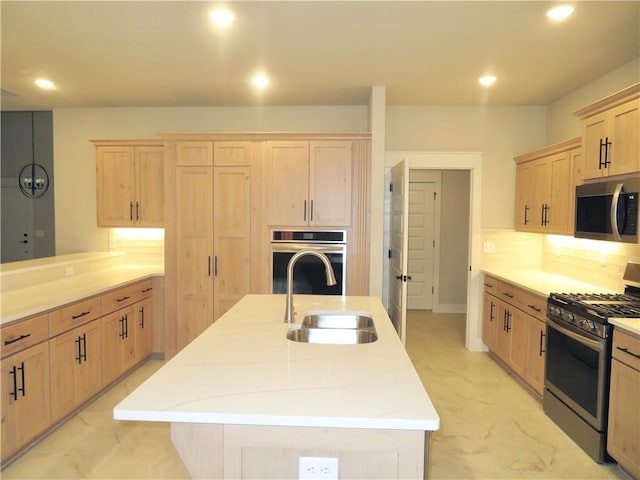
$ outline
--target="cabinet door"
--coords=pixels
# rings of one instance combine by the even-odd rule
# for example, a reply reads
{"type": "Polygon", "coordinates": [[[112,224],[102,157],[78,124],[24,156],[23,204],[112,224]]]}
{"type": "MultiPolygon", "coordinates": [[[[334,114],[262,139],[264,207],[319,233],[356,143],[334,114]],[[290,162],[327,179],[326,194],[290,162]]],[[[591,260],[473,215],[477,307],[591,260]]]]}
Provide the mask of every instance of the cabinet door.
{"type": "Polygon", "coordinates": [[[44,342],[5,359],[1,363],[2,398],[0,402],[2,415],[1,423],[2,427],[2,459],[6,458],[46,429],[51,423],[50,395],[49,348],[49,342],[44,342]]]}
{"type": "Polygon", "coordinates": [[[572,224],[570,215],[572,211],[571,206],[575,200],[575,190],[573,190],[571,180],[571,159],[569,151],[550,156],[546,161],[549,165],[550,171],[550,194],[548,208],[546,214],[547,228],[550,233],[565,234],[572,234],[572,224]]]}
{"type": "Polygon", "coordinates": [[[181,141],[176,143],[176,166],[213,166],[213,142],[209,141],[181,141]]]}
{"type": "Polygon", "coordinates": [[[487,293],[484,294],[483,311],[483,323],[482,338],[485,345],[491,350],[493,350],[495,346],[495,340],[498,322],[498,309],[495,297],[487,293]]]}
{"type": "Polygon", "coordinates": [[[176,317],[178,322],[177,335],[177,350],[181,349],[213,323],[213,271],[214,267],[213,246],[213,167],[178,167],[176,171],[176,250],[177,254],[176,267],[177,312],[176,317]]]}
{"type": "Polygon", "coordinates": [[[129,368],[135,364],[135,310],[133,305],[128,307],[114,312],[102,318],[102,328],[103,384],[106,386],[116,379],[129,368]]]}
{"type": "Polygon", "coordinates": [[[524,370],[524,380],[538,393],[542,395],[544,386],[545,348],[545,323],[530,316],[524,314],[526,333],[526,354],[524,370]]]}
{"type": "Polygon", "coordinates": [[[103,360],[102,357],[102,329],[100,320],[96,320],[77,329],[77,336],[80,341],[81,353],[81,361],[75,365],[75,381],[76,405],[79,405],[101,390],[103,384],[102,375],[103,360]]]}
{"type": "Polygon", "coordinates": [[[605,159],[605,154],[604,147],[601,147],[601,141],[604,141],[607,136],[607,113],[597,114],[582,121],[582,134],[584,162],[584,178],[587,179],[601,177],[605,171],[602,167],[602,163],[605,159]]]}
{"type": "Polygon", "coordinates": [[[142,227],[162,227],[164,219],[164,151],[163,147],[148,147],[135,147],[136,165],[136,197],[135,220],[136,225],[142,227]]]}
{"type": "Polygon", "coordinates": [[[351,222],[352,184],[352,145],[350,141],[311,141],[310,146],[310,161],[309,206],[308,216],[310,225],[321,226],[350,226],[351,222]]]}
{"type": "Polygon", "coordinates": [[[607,168],[607,175],[617,175],[638,172],[640,172],[640,100],[634,100],[612,109],[609,113],[609,131],[611,139],[611,144],[609,153],[611,162],[607,168]]]}
{"type": "Polygon", "coordinates": [[[532,209],[534,200],[533,195],[533,181],[534,177],[533,168],[533,162],[525,162],[517,165],[516,170],[516,198],[515,227],[517,231],[530,231],[533,225],[532,218],[532,209]]]}
{"type": "Polygon", "coordinates": [[[214,217],[214,296],[214,304],[213,319],[216,320],[245,295],[250,292],[251,232],[251,198],[250,167],[214,167],[214,217]]]}
{"type": "Polygon", "coordinates": [[[614,358],[612,361],[611,374],[607,450],[613,458],[617,460],[633,477],[640,478],[640,409],[638,403],[640,396],[640,373],[614,358]]]}
{"type": "Polygon", "coordinates": [[[269,225],[298,226],[306,226],[309,221],[310,202],[309,197],[309,142],[303,141],[274,141],[266,143],[266,153],[269,176],[267,185],[268,193],[268,212],[267,216],[269,225]]]}
{"type": "Polygon", "coordinates": [[[151,334],[152,324],[152,298],[148,298],[135,304],[136,317],[135,321],[136,337],[135,335],[136,349],[135,348],[136,353],[137,363],[147,358],[151,352],[151,342],[152,338],[151,334]]]}
{"type": "Polygon", "coordinates": [[[511,346],[510,323],[512,314],[510,310],[510,306],[504,302],[496,299],[497,316],[495,330],[495,340],[493,353],[504,362],[508,364],[511,346]]]}
{"type": "Polygon", "coordinates": [[[548,230],[547,221],[548,223],[546,209],[549,205],[551,200],[551,165],[545,159],[534,162],[533,167],[533,203],[531,211],[532,225],[532,231],[543,232],[548,230]]]}
{"type": "Polygon", "coordinates": [[[518,375],[523,376],[525,368],[525,362],[527,343],[527,315],[520,310],[514,307],[510,307],[509,310],[510,315],[508,325],[508,333],[511,337],[510,340],[508,360],[507,363],[518,375]]]}
{"type": "Polygon", "coordinates": [[[135,204],[135,163],[134,148],[130,146],[99,146],[97,150],[97,194],[98,216],[98,226],[105,227],[112,227],[133,226],[135,204]]]}

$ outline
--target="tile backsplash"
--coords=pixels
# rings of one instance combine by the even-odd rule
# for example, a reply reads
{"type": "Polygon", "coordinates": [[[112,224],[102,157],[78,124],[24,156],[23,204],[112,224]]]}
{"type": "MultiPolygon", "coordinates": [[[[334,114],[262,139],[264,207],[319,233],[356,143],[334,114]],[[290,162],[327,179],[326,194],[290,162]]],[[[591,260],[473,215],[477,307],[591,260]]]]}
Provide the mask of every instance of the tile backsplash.
{"type": "Polygon", "coordinates": [[[620,291],[624,290],[623,275],[628,260],[640,261],[640,245],[614,242],[595,241],[564,236],[517,232],[510,230],[483,230],[483,249],[482,266],[486,268],[495,267],[539,270],[560,275],[609,289],[620,291]]]}

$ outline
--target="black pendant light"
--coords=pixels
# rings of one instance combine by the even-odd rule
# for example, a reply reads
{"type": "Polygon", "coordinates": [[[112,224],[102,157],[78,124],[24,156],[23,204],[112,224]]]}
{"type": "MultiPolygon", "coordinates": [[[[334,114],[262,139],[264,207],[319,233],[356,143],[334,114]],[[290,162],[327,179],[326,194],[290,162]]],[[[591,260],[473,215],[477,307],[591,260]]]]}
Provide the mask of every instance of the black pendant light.
{"type": "Polygon", "coordinates": [[[35,112],[32,112],[31,118],[32,128],[31,134],[32,144],[32,162],[25,165],[21,170],[18,179],[19,186],[22,193],[29,198],[38,198],[43,196],[49,188],[49,176],[45,168],[35,161],[35,127],[34,116],[35,112]]]}

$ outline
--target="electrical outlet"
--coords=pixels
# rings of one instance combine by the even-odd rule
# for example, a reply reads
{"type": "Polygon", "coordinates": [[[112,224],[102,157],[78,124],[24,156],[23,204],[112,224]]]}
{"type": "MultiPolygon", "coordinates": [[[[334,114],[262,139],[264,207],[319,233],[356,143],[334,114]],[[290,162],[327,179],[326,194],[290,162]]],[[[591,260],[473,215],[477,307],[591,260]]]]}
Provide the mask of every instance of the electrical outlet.
{"type": "Polygon", "coordinates": [[[109,243],[110,249],[116,249],[117,247],[117,241],[116,237],[110,237],[109,239],[109,243]]]}
{"type": "Polygon", "coordinates": [[[74,275],[75,271],[75,269],[73,266],[69,266],[65,268],[65,276],[70,276],[74,275]]]}
{"type": "Polygon", "coordinates": [[[488,242],[483,242],[483,253],[494,253],[495,251],[495,244],[494,242],[490,242],[486,241],[488,242]]]}
{"type": "Polygon", "coordinates": [[[338,458],[332,457],[299,457],[299,480],[338,480],[338,458]]]}

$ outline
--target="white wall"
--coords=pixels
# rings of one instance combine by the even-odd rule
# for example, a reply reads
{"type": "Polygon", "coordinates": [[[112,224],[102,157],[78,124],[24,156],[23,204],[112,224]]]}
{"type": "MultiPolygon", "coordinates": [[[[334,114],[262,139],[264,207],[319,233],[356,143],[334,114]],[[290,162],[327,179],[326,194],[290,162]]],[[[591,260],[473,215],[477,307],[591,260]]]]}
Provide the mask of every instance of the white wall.
{"type": "Polygon", "coordinates": [[[555,144],[581,135],[580,120],[572,113],[579,109],[640,81],[640,57],[631,61],[619,68],[559,99],[549,105],[547,115],[547,136],[548,144],[555,144]]]}
{"type": "Polygon", "coordinates": [[[310,107],[253,107],[115,108],[59,109],[53,111],[54,139],[54,165],[56,178],[55,199],[56,231],[56,251],[57,255],[83,251],[108,251],[108,229],[97,227],[96,198],[95,147],[90,143],[89,139],[154,138],[161,133],[192,133],[269,131],[304,132],[368,132],[368,110],[366,106],[314,106],[310,107]]]}
{"type": "MultiPolygon", "coordinates": [[[[546,145],[546,108],[541,106],[525,107],[450,107],[416,106],[409,107],[389,106],[387,111],[386,151],[473,152],[483,152],[483,159],[481,228],[513,228],[515,203],[515,164],[513,157],[546,145]]],[[[378,194],[382,202],[383,191],[378,194]]]]}

